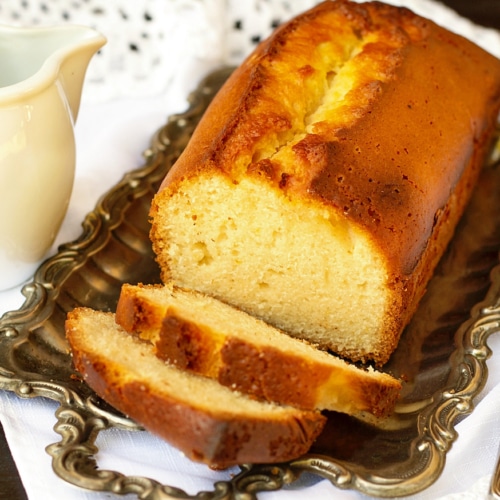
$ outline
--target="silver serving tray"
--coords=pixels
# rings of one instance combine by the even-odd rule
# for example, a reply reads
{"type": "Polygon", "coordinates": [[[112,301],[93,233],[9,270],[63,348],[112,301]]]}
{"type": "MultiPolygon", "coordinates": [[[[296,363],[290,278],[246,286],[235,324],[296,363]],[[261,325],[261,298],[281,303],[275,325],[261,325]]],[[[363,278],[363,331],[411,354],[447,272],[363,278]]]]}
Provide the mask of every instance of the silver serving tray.
{"type": "Polygon", "coordinates": [[[63,439],[47,448],[56,474],[70,483],[87,489],[120,494],[133,493],[142,499],[255,499],[259,491],[278,489],[294,481],[305,471],[325,478],[338,487],[355,489],[373,496],[394,497],[412,494],[432,484],[442,471],[447,451],[457,436],[454,426],[458,420],[473,411],[473,401],[482,389],[487,377],[486,359],[492,354],[487,345],[488,336],[500,330],[500,163],[493,161],[485,167],[474,197],[450,247],[440,264],[417,313],[403,335],[398,348],[385,369],[406,380],[402,398],[393,417],[378,426],[369,425],[340,414],[328,413],[328,424],[309,454],[287,463],[272,465],[241,465],[241,471],[232,480],[214,483],[213,491],[192,495],[145,477],[127,477],[118,472],[99,469],[95,458],[97,433],[112,426],[137,432],[141,428],[99,399],[73,370],[64,333],[64,321],[67,312],[77,306],[114,311],[122,282],[159,282],[159,274],[148,238],[148,212],[151,199],[166,173],[184,148],[206,107],[232,70],[224,68],[208,76],[191,96],[189,109],[184,113],[171,117],[154,138],[143,167],[126,175],[115,187],[103,196],[97,206],[84,220],[82,234],[77,240],[61,246],[57,254],[42,264],[31,282],[22,289],[27,300],[19,310],[7,313],[0,320],[0,389],[12,391],[24,398],[43,396],[59,402],[56,429],[63,439]]]}

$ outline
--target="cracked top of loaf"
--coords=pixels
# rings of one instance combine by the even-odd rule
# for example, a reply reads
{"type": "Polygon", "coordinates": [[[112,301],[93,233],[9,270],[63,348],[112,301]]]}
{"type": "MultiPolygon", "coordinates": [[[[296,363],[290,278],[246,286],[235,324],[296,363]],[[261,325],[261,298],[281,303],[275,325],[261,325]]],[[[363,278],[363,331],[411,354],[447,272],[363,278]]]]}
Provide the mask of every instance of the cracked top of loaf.
{"type": "Polygon", "coordinates": [[[405,275],[414,269],[432,231],[434,222],[475,151],[490,135],[493,117],[489,110],[497,109],[500,96],[500,62],[470,42],[407,10],[375,2],[357,4],[341,0],[324,2],[276,31],[271,39],[263,43],[235,73],[214,102],[218,114],[207,113],[207,121],[194,136],[195,150],[188,148],[185,159],[178,164],[164,185],[175,185],[173,178],[193,176],[210,169],[224,172],[236,182],[248,175],[266,177],[271,185],[296,197],[313,198],[339,209],[350,219],[367,228],[405,275]],[[461,84],[456,86],[457,74],[461,84]]]}
{"type": "Polygon", "coordinates": [[[394,350],[403,329],[412,316],[466,206],[491,146],[500,105],[500,61],[474,44],[405,9],[374,2],[362,3],[341,0],[324,2],[280,27],[234,72],[211,103],[187,147],[165,179],[152,205],[152,241],[164,279],[216,296],[296,336],[307,339],[355,361],[373,360],[382,365],[394,350]]]}

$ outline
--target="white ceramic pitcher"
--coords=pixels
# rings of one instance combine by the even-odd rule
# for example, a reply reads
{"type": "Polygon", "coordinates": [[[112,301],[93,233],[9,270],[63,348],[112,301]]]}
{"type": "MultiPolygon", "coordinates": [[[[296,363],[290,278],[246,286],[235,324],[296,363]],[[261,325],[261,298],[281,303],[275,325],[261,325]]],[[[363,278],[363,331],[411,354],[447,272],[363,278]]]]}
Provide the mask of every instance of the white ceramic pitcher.
{"type": "Polygon", "coordinates": [[[75,166],[75,143],[73,127],[79,110],[82,87],[88,64],[97,50],[107,42],[101,34],[88,27],[65,25],[45,28],[23,28],[0,26],[0,290],[5,290],[21,283],[32,275],[54,240],[66,213],[73,185],[75,166]]]}

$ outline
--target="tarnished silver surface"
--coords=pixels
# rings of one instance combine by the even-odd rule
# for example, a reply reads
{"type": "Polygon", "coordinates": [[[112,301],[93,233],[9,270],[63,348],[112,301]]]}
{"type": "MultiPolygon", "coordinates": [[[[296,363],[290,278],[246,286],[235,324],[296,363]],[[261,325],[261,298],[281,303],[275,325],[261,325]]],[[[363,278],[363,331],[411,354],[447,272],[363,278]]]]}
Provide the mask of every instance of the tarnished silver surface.
{"type": "Polygon", "coordinates": [[[56,430],[61,436],[61,441],[48,447],[55,472],[66,481],[84,488],[121,494],[134,493],[138,498],[156,500],[169,498],[239,500],[256,498],[258,491],[278,489],[294,481],[305,471],[324,477],[339,487],[355,489],[374,496],[393,497],[411,494],[427,487],[438,477],[444,465],[446,453],[457,436],[454,427],[458,419],[470,413],[487,377],[486,361],[491,353],[487,343],[488,336],[500,330],[500,167],[497,161],[485,168],[473,199],[450,247],[440,264],[418,311],[386,368],[405,382],[402,398],[393,417],[374,427],[340,414],[329,413],[327,426],[308,455],[288,463],[275,465],[241,465],[241,472],[230,481],[215,483],[212,491],[191,496],[178,489],[147,478],[125,476],[115,471],[100,470],[94,458],[98,433],[112,426],[135,431],[141,429],[101,400],[74,373],[64,335],[64,321],[67,312],[78,305],[114,311],[122,282],[159,282],[159,275],[149,240],[148,210],[151,199],[167,171],[185,146],[207,105],[231,70],[224,69],[210,75],[193,94],[189,110],[170,119],[154,138],[143,168],[130,173],[102,198],[95,210],[86,217],[80,239],[62,246],[57,255],[42,264],[31,283],[24,287],[25,302],[19,310],[8,313],[0,319],[0,388],[12,391],[23,398],[43,396],[59,402],[56,430]]]}

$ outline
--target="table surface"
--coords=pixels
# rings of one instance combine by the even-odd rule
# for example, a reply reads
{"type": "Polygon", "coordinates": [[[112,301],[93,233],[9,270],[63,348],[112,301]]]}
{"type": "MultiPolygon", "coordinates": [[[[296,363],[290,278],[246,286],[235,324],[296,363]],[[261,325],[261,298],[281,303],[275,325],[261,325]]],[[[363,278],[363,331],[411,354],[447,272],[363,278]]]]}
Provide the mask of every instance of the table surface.
{"type": "MultiPolygon", "coordinates": [[[[467,17],[476,23],[485,26],[500,29],[500,0],[441,0],[441,2],[452,8],[464,17],[467,17]]],[[[24,490],[6,442],[3,430],[0,423],[0,499],[19,500],[28,500],[24,490]]]]}

